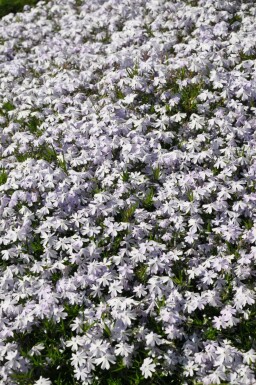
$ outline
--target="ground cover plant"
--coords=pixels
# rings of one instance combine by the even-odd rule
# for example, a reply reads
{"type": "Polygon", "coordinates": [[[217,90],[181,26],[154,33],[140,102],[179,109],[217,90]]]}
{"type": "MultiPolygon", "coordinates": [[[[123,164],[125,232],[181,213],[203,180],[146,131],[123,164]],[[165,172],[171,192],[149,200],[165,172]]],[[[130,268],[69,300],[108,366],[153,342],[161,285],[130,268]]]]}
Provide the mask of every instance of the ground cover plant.
{"type": "Polygon", "coordinates": [[[33,6],[39,1],[37,0],[0,0],[0,17],[6,16],[5,15],[13,12],[14,13],[18,12],[23,10],[24,7],[28,9],[29,6],[33,6]]]}
{"type": "Polygon", "coordinates": [[[256,106],[256,7],[253,1],[203,0],[55,0],[46,3],[42,1],[32,8],[26,7],[23,12],[4,16],[0,21],[0,338],[0,385],[6,385],[256,385],[256,306],[255,302],[256,226],[256,106]]]}

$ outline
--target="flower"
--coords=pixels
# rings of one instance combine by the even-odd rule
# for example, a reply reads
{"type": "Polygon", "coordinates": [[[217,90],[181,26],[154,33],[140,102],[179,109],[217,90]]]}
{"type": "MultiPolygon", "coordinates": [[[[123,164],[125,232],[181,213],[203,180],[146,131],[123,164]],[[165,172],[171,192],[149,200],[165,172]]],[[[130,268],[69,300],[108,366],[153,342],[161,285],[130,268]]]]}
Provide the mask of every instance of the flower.
{"type": "Polygon", "coordinates": [[[40,378],[33,384],[36,385],[50,385],[53,383],[49,380],[51,379],[45,378],[44,379],[41,375],[40,378]]]}
{"type": "MultiPolygon", "coordinates": [[[[64,357],[71,356],[70,376],[84,385],[106,381],[112,371],[121,365],[132,371],[142,354],[141,371],[146,379],[159,373],[159,379],[177,373],[177,383],[201,383],[208,385],[222,382],[239,385],[256,384],[255,357],[252,326],[255,307],[256,206],[256,114],[255,103],[256,7],[251,6],[253,1],[208,0],[192,1],[161,0],[75,1],[40,1],[29,10],[0,18],[0,78],[0,244],[1,248],[0,301],[0,385],[13,383],[12,372],[18,372],[22,376],[30,369],[35,373],[36,360],[48,368],[53,358],[47,346],[50,337],[64,357]],[[35,341],[22,356],[27,339],[35,341]]],[[[65,372],[57,366],[59,383],[66,383],[65,372]]],[[[37,382],[50,381],[41,377],[37,382]]]]}
{"type": "Polygon", "coordinates": [[[39,344],[33,346],[31,350],[30,349],[29,354],[33,356],[34,355],[40,355],[41,353],[41,349],[42,351],[45,347],[43,343],[39,343],[39,344]]]}
{"type": "Polygon", "coordinates": [[[101,358],[96,358],[94,361],[96,365],[101,365],[101,369],[107,369],[107,371],[110,367],[110,363],[114,364],[116,361],[116,357],[113,355],[109,353],[105,353],[104,356],[100,357],[101,358]]]}
{"type": "Polygon", "coordinates": [[[161,338],[158,334],[152,332],[150,333],[146,336],[146,343],[148,346],[152,346],[152,347],[156,345],[156,344],[159,345],[162,343],[162,339],[161,338]]]}
{"type": "Polygon", "coordinates": [[[74,351],[77,351],[79,348],[79,346],[83,346],[84,342],[83,338],[79,336],[74,336],[76,337],[71,337],[71,340],[66,341],[66,346],[71,348],[73,352],[74,351]]]}
{"type": "Polygon", "coordinates": [[[152,358],[146,358],[143,363],[141,367],[140,368],[141,371],[143,376],[145,377],[145,379],[149,377],[152,377],[152,374],[155,372],[156,364],[154,364],[152,358]]]}
{"type": "Polygon", "coordinates": [[[251,364],[255,362],[256,360],[256,351],[255,353],[254,349],[250,349],[250,350],[244,353],[243,354],[243,362],[249,364],[251,364]]]}
{"type": "Polygon", "coordinates": [[[124,342],[120,342],[120,343],[116,345],[115,350],[115,354],[120,355],[124,357],[128,357],[133,351],[134,350],[134,346],[133,345],[131,346],[128,344],[124,342]]]}

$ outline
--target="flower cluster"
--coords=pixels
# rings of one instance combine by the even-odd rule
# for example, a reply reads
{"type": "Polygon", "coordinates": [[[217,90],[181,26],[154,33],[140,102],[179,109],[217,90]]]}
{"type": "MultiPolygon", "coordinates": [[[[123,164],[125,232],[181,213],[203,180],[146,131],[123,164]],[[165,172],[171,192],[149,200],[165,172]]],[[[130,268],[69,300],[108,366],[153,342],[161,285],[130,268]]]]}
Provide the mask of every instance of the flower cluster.
{"type": "Polygon", "coordinates": [[[22,13],[6,15],[0,22],[0,365],[0,385],[110,384],[111,377],[123,385],[156,384],[164,383],[214,385],[224,383],[235,385],[252,385],[256,383],[255,305],[256,247],[256,33],[256,8],[253,1],[203,0],[54,0],[46,3],[42,1],[34,8],[26,7],[22,13]]]}

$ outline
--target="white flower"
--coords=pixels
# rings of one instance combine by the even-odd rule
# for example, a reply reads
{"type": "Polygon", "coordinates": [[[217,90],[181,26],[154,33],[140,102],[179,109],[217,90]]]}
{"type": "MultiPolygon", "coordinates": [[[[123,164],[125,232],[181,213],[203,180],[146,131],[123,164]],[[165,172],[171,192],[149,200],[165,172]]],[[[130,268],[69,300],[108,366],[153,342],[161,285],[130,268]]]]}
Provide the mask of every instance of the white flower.
{"type": "Polygon", "coordinates": [[[79,367],[75,368],[74,373],[75,371],[75,378],[81,381],[85,381],[88,377],[88,371],[84,368],[77,368],[79,367]]]}
{"type": "Polygon", "coordinates": [[[32,347],[32,348],[29,353],[29,354],[33,356],[34,355],[39,355],[41,354],[41,350],[45,349],[44,348],[44,344],[40,343],[41,344],[38,344],[32,347]]]}
{"type": "Polygon", "coordinates": [[[110,367],[110,363],[114,364],[116,361],[116,360],[115,356],[109,353],[105,353],[104,356],[95,359],[95,364],[97,365],[101,365],[101,369],[107,369],[107,371],[110,367]]]}
{"type": "Polygon", "coordinates": [[[81,319],[77,317],[78,318],[75,318],[73,322],[70,324],[71,328],[72,331],[76,331],[77,333],[81,333],[83,330],[83,323],[82,319],[81,319]]]}
{"type": "Polygon", "coordinates": [[[147,295],[147,291],[146,291],[144,286],[141,284],[139,285],[134,287],[133,291],[138,298],[139,296],[139,298],[143,296],[147,295]]]}
{"type": "Polygon", "coordinates": [[[186,377],[191,376],[193,376],[194,372],[194,371],[198,370],[198,365],[193,362],[189,362],[185,365],[185,369],[184,373],[186,377]]]}
{"type": "Polygon", "coordinates": [[[45,378],[44,379],[41,375],[40,378],[33,384],[36,385],[51,385],[52,383],[49,379],[45,378]]]}
{"type": "Polygon", "coordinates": [[[149,346],[155,346],[156,344],[159,345],[162,343],[162,340],[158,334],[152,332],[150,333],[146,336],[146,344],[149,346]]]}
{"type": "Polygon", "coordinates": [[[72,351],[75,351],[79,349],[79,346],[81,346],[85,343],[84,342],[83,338],[79,336],[74,336],[76,337],[71,337],[71,340],[66,341],[66,343],[65,343],[67,347],[71,347],[72,351]]]}
{"type": "Polygon", "coordinates": [[[77,351],[76,353],[72,353],[71,363],[76,367],[81,366],[85,364],[88,357],[84,351],[77,351]]]}
{"type": "Polygon", "coordinates": [[[140,368],[142,373],[145,378],[152,377],[153,372],[155,372],[156,364],[154,364],[152,359],[150,358],[146,358],[143,363],[141,367],[140,368]]]}
{"type": "Polygon", "coordinates": [[[244,353],[243,354],[243,362],[247,364],[250,364],[255,362],[256,360],[256,354],[254,350],[255,349],[250,349],[250,350],[244,353]]]}
{"type": "Polygon", "coordinates": [[[123,100],[122,99],[123,103],[128,104],[133,103],[134,99],[136,98],[137,94],[131,94],[127,95],[123,100]]]}
{"type": "Polygon", "coordinates": [[[120,343],[116,345],[115,350],[115,354],[120,355],[124,357],[128,357],[133,351],[134,347],[133,345],[131,346],[124,342],[120,342],[120,343]]]}
{"type": "Polygon", "coordinates": [[[123,287],[121,283],[118,281],[116,280],[110,284],[109,287],[109,292],[111,293],[111,297],[114,297],[118,295],[118,293],[121,293],[123,289],[123,287]]]}

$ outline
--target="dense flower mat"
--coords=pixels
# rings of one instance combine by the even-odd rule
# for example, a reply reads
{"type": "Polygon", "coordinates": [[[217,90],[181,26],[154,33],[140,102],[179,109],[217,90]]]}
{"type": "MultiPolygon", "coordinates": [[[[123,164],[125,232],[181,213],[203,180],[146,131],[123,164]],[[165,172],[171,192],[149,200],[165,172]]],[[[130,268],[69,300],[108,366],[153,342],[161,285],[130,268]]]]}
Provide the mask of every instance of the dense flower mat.
{"type": "MultiPolygon", "coordinates": [[[[23,7],[27,5],[37,5],[35,4],[39,1],[37,0],[0,0],[0,17],[2,17],[12,12],[17,12],[22,11],[23,7]]],[[[47,1],[49,0],[45,0],[47,1]]]]}
{"type": "Polygon", "coordinates": [[[256,384],[256,307],[255,303],[256,255],[256,117],[256,6],[253,1],[201,0],[197,1],[173,0],[57,0],[47,3],[41,2],[34,8],[26,7],[23,13],[6,15],[0,22],[0,300],[0,385],[72,385],[76,384],[111,385],[165,385],[256,384]]]}

